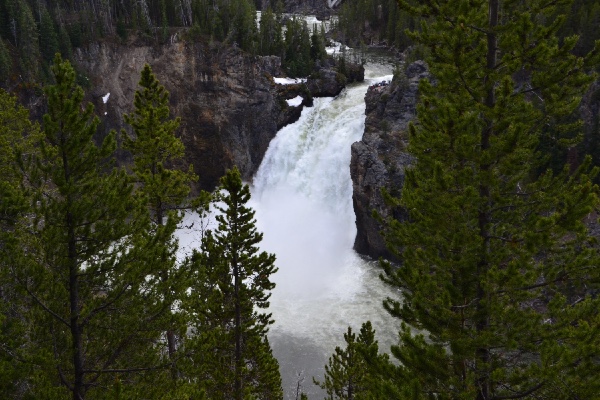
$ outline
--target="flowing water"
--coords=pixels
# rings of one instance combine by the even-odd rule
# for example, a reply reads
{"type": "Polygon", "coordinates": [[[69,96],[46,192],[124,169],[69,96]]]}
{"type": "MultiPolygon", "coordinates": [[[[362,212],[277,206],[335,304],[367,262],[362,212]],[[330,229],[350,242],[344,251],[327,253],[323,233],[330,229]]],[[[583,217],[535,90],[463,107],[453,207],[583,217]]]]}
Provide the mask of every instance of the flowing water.
{"type": "Polygon", "coordinates": [[[281,129],[272,141],[252,184],[252,206],[256,211],[258,229],[265,234],[260,248],[276,254],[279,271],[272,276],[277,286],[272,293],[270,310],[275,321],[268,335],[275,355],[279,361],[286,398],[295,400],[298,387],[312,399],[323,398],[323,393],[312,381],[313,377],[322,380],[324,366],[337,345],[343,346],[343,336],[349,325],[357,333],[363,321],[370,320],[377,332],[381,350],[387,351],[397,332],[397,324],[384,311],[381,304],[386,295],[396,295],[379,280],[380,269],[377,263],[363,259],[352,250],[356,229],[352,201],[352,187],[349,169],[351,144],[361,139],[364,128],[365,112],[364,96],[369,85],[384,80],[390,80],[393,67],[385,57],[366,64],[366,82],[350,85],[336,98],[316,98],[313,107],[304,109],[298,121],[281,129]]]}

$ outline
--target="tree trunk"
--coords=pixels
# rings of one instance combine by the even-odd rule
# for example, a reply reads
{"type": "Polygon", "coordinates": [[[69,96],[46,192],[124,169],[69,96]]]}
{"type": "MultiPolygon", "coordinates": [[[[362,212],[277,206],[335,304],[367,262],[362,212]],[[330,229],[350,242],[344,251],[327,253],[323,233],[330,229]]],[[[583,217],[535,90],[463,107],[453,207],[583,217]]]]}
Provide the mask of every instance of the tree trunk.
{"type": "Polygon", "coordinates": [[[242,361],[241,352],[241,312],[239,288],[241,283],[239,267],[236,256],[234,254],[233,262],[234,284],[235,318],[235,396],[236,400],[242,400],[241,368],[241,359],[242,361]]]}
{"type": "MultiPolygon", "coordinates": [[[[176,337],[175,332],[171,329],[167,329],[166,333],[167,341],[167,347],[169,359],[171,363],[171,372],[173,380],[177,379],[178,375],[177,368],[175,364],[176,341],[176,337]]],[[[155,209],[155,214],[156,222],[158,226],[163,226],[164,222],[164,217],[165,211],[162,202],[160,198],[156,198],[155,209]]],[[[160,278],[163,283],[167,282],[169,278],[170,271],[161,268],[160,274],[160,278]]],[[[152,170],[153,175],[157,174],[154,164],[152,170]]],[[[164,259],[162,265],[164,265],[169,261],[164,259]]]]}
{"type": "MultiPolygon", "coordinates": [[[[73,351],[73,371],[74,375],[73,390],[73,400],[83,400],[84,396],[83,367],[83,354],[82,329],[79,323],[79,303],[78,260],[76,244],[75,225],[71,211],[72,202],[70,196],[67,199],[67,213],[65,217],[65,222],[68,230],[67,243],[68,247],[67,251],[69,274],[70,331],[71,331],[73,351]]],[[[67,155],[64,149],[62,154],[64,170],[65,181],[70,183],[70,169],[67,155]]],[[[62,148],[65,149],[64,136],[62,136],[62,148]]]]}
{"type": "MultiPolygon", "coordinates": [[[[487,273],[489,267],[488,254],[490,250],[490,237],[488,229],[490,221],[490,190],[488,182],[480,182],[479,192],[480,198],[484,200],[480,210],[478,220],[479,234],[482,240],[482,251],[477,273],[478,281],[477,286],[476,329],[479,336],[489,328],[489,313],[487,309],[488,295],[484,289],[482,280],[487,273]]],[[[489,76],[496,66],[497,58],[497,36],[495,30],[498,23],[498,16],[499,0],[489,0],[486,65],[487,69],[485,82],[486,92],[485,104],[488,109],[492,109],[495,105],[495,81],[489,76]]],[[[484,346],[476,349],[476,370],[477,378],[476,386],[478,390],[476,400],[489,400],[491,395],[491,383],[489,373],[490,352],[489,347],[484,346]]],[[[490,139],[494,131],[493,121],[487,121],[487,126],[483,129],[481,137],[481,152],[487,151],[490,146],[490,139]]],[[[487,172],[491,167],[487,163],[480,166],[481,172],[487,172]]]]}

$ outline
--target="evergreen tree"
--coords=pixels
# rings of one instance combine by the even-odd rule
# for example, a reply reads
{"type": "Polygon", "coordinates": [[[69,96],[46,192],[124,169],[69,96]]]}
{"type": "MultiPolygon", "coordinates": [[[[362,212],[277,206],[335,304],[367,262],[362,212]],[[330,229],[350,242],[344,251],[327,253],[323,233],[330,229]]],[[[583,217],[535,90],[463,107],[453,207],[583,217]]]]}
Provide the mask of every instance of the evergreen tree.
{"type": "Polygon", "coordinates": [[[238,3],[235,7],[235,12],[229,29],[232,39],[238,46],[244,50],[254,54],[256,51],[258,33],[256,19],[256,10],[251,2],[247,0],[240,0],[238,1],[233,1],[232,4],[238,3]]]}
{"type": "Polygon", "coordinates": [[[228,171],[222,179],[216,207],[221,213],[217,216],[218,228],[204,236],[200,251],[195,253],[191,260],[192,274],[190,296],[184,307],[189,314],[192,332],[187,342],[187,348],[190,355],[190,366],[186,373],[198,378],[198,384],[205,390],[209,398],[226,399],[258,398],[265,399],[282,399],[281,381],[277,361],[273,356],[266,335],[269,325],[273,323],[271,315],[259,311],[268,307],[270,294],[275,285],[270,280],[270,275],[278,270],[274,267],[275,256],[259,250],[258,246],[263,236],[255,230],[254,211],[247,207],[250,196],[249,186],[243,184],[238,169],[228,171]]]}
{"type": "MultiPolygon", "coordinates": [[[[163,234],[171,236],[167,243],[173,247],[162,253],[157,269],[146,279],[151,279],[159,296],[163,299],[167,307],[171,308],[177,297],[184,289],[177,285],[182,282],[180,275],[183,271],[175,267],[175,252],[177,248],[177,242],[173,236],[174,232],[170,227],[174,227],[181,221],[183,214],[177,211],[191,207],[188,201],[190,186],[197,178],[193,171],[192,166],[186,171],[173,168],[173,164],[181,161],[184,156],[184,146],[180,139],[174,136],[180,122],[179,118],[171,118],[168,102],[169,93],[158,81],[147,63],[142,70],[139,85],[141,89],[136,91],[134,102],[135,109],[133,113],[124,116],[125,122],[132,126],[133,134],[131,138],[124,132],[124,147],[132,152],[134,180],[138,185],[138,193],[147,204],[154,227],[163,234]]],[[[167,330],[167,351],[173,362],[176,350],[176,335],[174,327],[170,326],[167,330]]],[[[174,325],[174,321],[166,325],[174,325]]]]}
{"type": "Polygon", "coordinates": [[[259,42],[258,44],[260,55],[275,55],[282,56],[284,49],[281,25],[278,23],[274,13],[269,6],[265,11],[262,12],[260,21],[259,42]]]}
{"type": "Polygon", "coordinates": [[[10,54],[3,40],[0,38],[0,85],[4,84],[8,80],[12,65],[10,54]]]}
{"type": "Polygon", "coordinates": [[[325,379],[322,383],[313,378],[314,383],[327,391],[327,400],[342,399],[347,400],[372,398],[373,388],[377,386],[376,378],[373,373],[374,369],[371,365],[375,363],[386,363],[388,359],[387,355],[378,355],[378,344],[375,338],[375,333],[370,322],[363,323],[358,338],[349,326],[344,338],[346,345],[345,350],[337,346],[333,355],[329,358],[328,363],[325,367],[325,379]]]}
{"type": "Polygon", "coordinates": [[[311,35],[311,45],[310,52],[311,58],[314,62],[318,60],[323,61],[327,56],[326,48],[325,43],[326,39],[324,30],[322,25],[322,30],[317,30],[315,26],[311,35]]]}
{"type": "Polygon", "coordinates": [[[66,59],[71,59],[72,57],[73,48],[70,37],[67,30],[64,25],[60,24],[59,29],[58,35],[59,41],[59,46],[61,55],[66,59]]]}
{"type": "Polygon", "coordinates": [[[400,0],[402,9],[431,19],[414,38],[431,51],[428,61],[436,83],[421,82],[417,125],[410,126],[410,151],[417,161],[408,171],[400,199],[391,199],[409,212],[408,222],[390,221],[386,237],[402,264],[396,269],[387,264],[385,281],[403,290],[403,299],[387,298],[385,308],[402,322],[399,344],[391,349],[400,364],[387,367],[393,383],[386,388],[396,398],[426,399],[593,398],[599,393],[599,299],[591,295],[598,289],[600,260],[597,245],[583,222],[598,205],[598,188],[590,182],[596,171],[589,172],[589,161],[575,171],[535,173],[541,158],[537,150],[540,135],[546,124],[564,135],[579,126],[560,123],[574,111],[591,77],[583,69],[596,61],[591,56],[583,60],[571,54],[578,38],[565,38],[561,45],[555,33],[564,17],[555,17],[556,6],[567,2],[490,0],[477,2],[454,0],[416,5],[400,0]]]}
{"type": "Polygon", "coordinates": [[[40,37],[39,35],[41,53],[44,61],[49,64],[53,60],[54,56],[59,50],[59,43],[58,38],[54,24],[48,10],[44,7],[41,12],[40,31],[40,37]]]}
{"type": "Polygon", "coordinates": [[[20,386],[27,384],[30,373],[26,360],[32,351],[26,339],[26,334],[31,322],[22,319],[23,295],[13,280],[11,272],[15,267],[14,260],[21,247],[16,238],[15,233],[21,217],[25,215],[28,200],[23,185],[21,172],[22,168],[35,153],[34,143],[40,138],[38,126],[30,122],[28,110],[18,105],[16,99],[0,88],[0,344],[0,393],[7,398],[16,398],[19,392],[20,386]]]}
{"type": "Polygon", "coordinates": [[[306,22],[297,18],[294,18],[286,22],[285,41],[285,57],[283,61],[283,65],[286,69],[289,75],[293,77],[306,76],[312,71],[311,50],[311,43],[309,31],[306,22]]]}
{"type": "Polygon", "coordinates": [[[75,71],[57,55],[52,70],[56,84],[45,89],[48,100],[48,111],[43,120],[44,140],[39,142],[40,156],[28,167],[26,176],[33,197],[29,206],[31,215],[15,235],[24,251],[14,254],[12,277],[26,296],[29,305],[23,318],[32,323],[26,337],[34,351],[30,365],[35,383],[28,387],[30,398],[54,398],[47,393],[53,392],[62,399],[69,392],[74,399],[105,396],[104,389],[114,384],[119,374],[126,374],[125,380],[129,385],[156,370],[162,359],[155,347],[159,337],[146,328],[162,311],[145,289],[147,272],[162,247],[163,237],[146,238],[147,224],[139,204],[132,196],[132,186],[124,171],[112,167],[112,160],[116,144],[114,131],[98,147],[93,140],[99,121],[90,105],[82,109],[83,90],[75,84],[75,71]]]}
{"type": "Polygon", "coordinates": [[[38,77],[40,56],[39,39],[39,35],[37,26],[30,8],[25,0],[17,0],[16,2],[18,15],[17,20],[18,29],[17,31],[20,67],[22,76],[27,80],[33,81],[38,77]]]}

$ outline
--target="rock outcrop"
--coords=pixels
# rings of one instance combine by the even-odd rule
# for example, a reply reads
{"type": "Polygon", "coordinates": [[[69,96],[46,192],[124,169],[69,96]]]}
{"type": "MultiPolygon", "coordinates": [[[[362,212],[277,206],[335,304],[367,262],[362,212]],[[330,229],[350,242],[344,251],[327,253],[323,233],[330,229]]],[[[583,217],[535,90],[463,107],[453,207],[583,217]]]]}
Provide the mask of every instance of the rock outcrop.
{"type": "MultiPolygon", "coordinates": [[[[286,13],[294,13],[306,15],[315,15],[321,20],[330,18],[334,13],[333,9],[338,8],[342,1],[338,0],[333,2],[330,0],[283,0],[283,6],[286,13]]],[[[264,11],[269,4],[269,0],[261,0],[261,9],[264,11]]]]}
{"type": "Polygon", "coordinates": [[[276,135],[278,117],[285,105],[278,100],[272,76],[281,74],[279,57],[251,57],[237,48],[210,47],[206,44],[181,42],[175,41],[167,45],[154,47],[143,45],[122,45],[107,43],[93,44],[76,52],[75,61],[78,67],[90,79],[91,99],[106,128],[121,129],[123,122],[123,114],[132,111],[134,94],[137,89],[141,70],[145,63],[149,64],[159,80],[170,93],[170,104],[172,115],[181,117],[181,124],[177,133],[181,138],[186,148],[186,164],[192,164],[199,177],[199,188],[212,190],[227,168],[237,165],[245,179],[249,179],[258,167],[270,141],[276,135]],[[111,93],[105,104],[102,99],[107,93],[111,93]]]}
{"type": "Polygon", "coordinates": [[[387,205],[381,192],[384,187],[391,195],[398,196],[403,185],[406,167],[414,160],[405,150],[408,138],[408,123],[416,117],[417,94],[419,81],[430,76],[424,62],[418,61],[406,67],[405,76],[398,77],[391,83],[371,86],[365,96],[366,110],[365,130],[361,141],[353,143],[351,150],[351,176],[353,184],[353,204],[356,217],[357,233],[354,248],[358,253],[376,258],[381,257],[393,259],[392,255],[386,248],[381,232],[382,226],[373,215],[374,210],[381,218],[394,217],[402,220],[404,216],[403,210],[387,205]]]}
{"type": "MultiPolygon", "coordinates": [[[[246,180],[250,180],[258,168],[271,140],[280,128],[297,120],[304,106],[312,106],[312,96],[333,96],[341,91],[349,79],[334,72],[331,68],[321,68],[319,79],[309,79],[307,83],[292,85],[279,85],[274,82],[273,76],[284,76],[279,57],[252,56],[235,47],[178,41],[174,35],[170,43],[162,46],[152,46],[141,43],[120,44],[105,42],[92,44],[76,51],[74,60],[78,70],[89,79],[88,99],[95,105],[97,113],[101,118],[104,134],[110,129],[123,129],[123,114],[133,111],[133,100],[143,66],[148,62],[159,80],[170,93],[170,106],[172,115],[181,117],[181,125],[177,132],[186,147],[184,169],[191,163],[200,178],[196,189],[213,190],[226,169],[236,165],[246,180]],[[295,106],[289,105],[286,100],[302,95],[302,104],[295,106]]],[[[352,66],[359,76],[362,67],[352,66]]],[[[127,162],[127,154],[122,154],[122,161],[127,162]]]]}

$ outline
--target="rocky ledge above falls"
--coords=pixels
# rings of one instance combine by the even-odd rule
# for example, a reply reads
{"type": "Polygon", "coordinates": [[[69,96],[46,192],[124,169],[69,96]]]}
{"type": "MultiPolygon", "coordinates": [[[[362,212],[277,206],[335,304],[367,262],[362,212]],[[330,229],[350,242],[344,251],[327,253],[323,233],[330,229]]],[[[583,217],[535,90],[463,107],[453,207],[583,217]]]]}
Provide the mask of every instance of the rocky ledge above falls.
{"type": "Polygon", "coordinates": [[[366,112],[365,130],[361,141],[354,143],[351,148],[351,162],[350,167],[353,186],[353,204],[356,217],[357,234],[353,248],[361,254],[376,258],[380,257],[394,259],[386,247],[381,232],[382,226],[373,216],[373,209],[383,218],[391,216],[402,219],[403,212],[386,204],[381,191],[384,188],[393,195],[399,195],[404,182],[405,169],[412,161],[412,157],[405,151],[408,137],[408,123],[416,117],[417,94],[419,81],[430,76],[424,62],[418,61],[406,67],[405,77],[397,78],[389,84],[369,87],[365,98],[366,112]]]}

